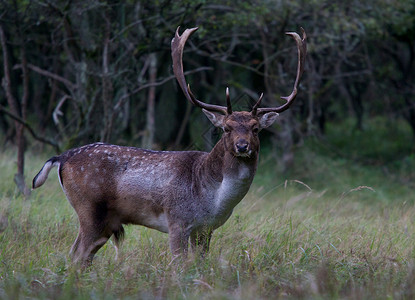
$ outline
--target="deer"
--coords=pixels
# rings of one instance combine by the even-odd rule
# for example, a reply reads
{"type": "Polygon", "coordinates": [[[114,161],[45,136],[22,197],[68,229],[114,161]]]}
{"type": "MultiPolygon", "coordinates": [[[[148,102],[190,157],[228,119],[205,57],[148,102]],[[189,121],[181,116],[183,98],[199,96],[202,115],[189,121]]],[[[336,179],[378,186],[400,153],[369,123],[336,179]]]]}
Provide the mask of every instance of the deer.
{"type": "Polygon", "coordinates": [[[171,52],[173,63],[173,71],[178,83],[186,98],[195,106],[200,108],[214,126],[223,130],[222,136],[210,152],[194,151],[155,151],[133,147],[113,145],[99,142],[68,150],[47,160],[32,182],[32,188],[36,189],[44,184],[51,169],[57,167],[58,178],[63,192],[78,216],[79,232],[70,252],[73,262],[78,262],[85,266],[91,265],[95,254],[112,237],[117,248],[124,235],[123,225],[133,224],[145,226],[168,234],[170,250],[174,258],[180,256],[187,257],[189,244],[192,251],[200,251],[203,255],[208,252],[213,231],[224,224],[231,215],[236,205],[242,200],[249,190],[257,169],[260,145],[258,133],[273,124],[280,113],[288,109],[296,98],[299,82],[303,73],[306,54],[306,33],[301,27],[302,37],[295,32],[286,32],[296,41],[298,56],[297,72],[293,89],[290,95],[282,98],[286,102],[278,107],[260,108],[262,93],[250,111],[232,111],[228,87],[226,91],[226,107],[202,102],[195,97],[185,79],[183,68],[183,50],[187,40],[198,28],[186,29],[180,36],[178,27],[171,42],[171,52]]]}

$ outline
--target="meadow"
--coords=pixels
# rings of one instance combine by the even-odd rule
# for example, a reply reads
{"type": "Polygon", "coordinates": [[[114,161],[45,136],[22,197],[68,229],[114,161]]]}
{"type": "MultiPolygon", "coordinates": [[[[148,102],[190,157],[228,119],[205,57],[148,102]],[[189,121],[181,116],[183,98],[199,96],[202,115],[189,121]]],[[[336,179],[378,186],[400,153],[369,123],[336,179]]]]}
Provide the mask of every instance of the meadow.
{"type": "MultiPolygon", "coordinates": [[[[268,145],[263,145],[258,173],[249,193],[237,207],[228,222],[214,233],[209,254],[204,258],[193,256],[183,262],[172,261],[168,246],[167,235],[140,226],[127,226],[125,239],[117,259],[114,245],[109,241],[97,254],[93,266],[83,272],[72,266],[69,257],[69,250],[77,234],[78,227],[76,215],[64,196],[57,179],[56,171],[51,172],[48,182],[26,199],[19,195],[13,181],[15,169],[15,154],[13,149],[4,149],[0,155],[0,299],[280,299],[413,299],[415,295],[415,193],[415,159],[413,141],[410,131],[403,123],[391,124],[385,119],[377,119],[369,122],[363,132],[353,131],[348,123],[329,127],[324,138],[309,138],[296,150],[294,163],[284,172],[278,168],[275,151],[268,145]]],[[[35,148],[26,153],[26,174],[28,183],[52,154],[35,148]]]]}

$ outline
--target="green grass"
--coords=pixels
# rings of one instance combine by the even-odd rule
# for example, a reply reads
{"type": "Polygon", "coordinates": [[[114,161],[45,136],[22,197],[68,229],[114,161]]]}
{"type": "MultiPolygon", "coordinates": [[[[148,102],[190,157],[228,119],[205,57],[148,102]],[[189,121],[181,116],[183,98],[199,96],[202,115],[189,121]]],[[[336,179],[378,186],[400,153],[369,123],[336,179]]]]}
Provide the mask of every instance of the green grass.
{"type": "MultiPolygon", "coordinates": [[[[33,192],[29,201],[18,195],[13,180],[15,167],[13,151],[6,151],[0,154],[0,278],[0,299],[48,298],[53,299],[154,299],[256,299],[260,298],[353,299],[410,299],[415,297],[415,211],[414,196],[415,160],[410,148],[403,142],[407,134],[405,129],[399,134],[385,130],[375,135],[371,129],[357,135],[348,133],[343,136],[351,143],[342,142],[334,132],[342,128],[330,128],[326,141],[307,140],[305,146],[297,150],[295,163],[285,175],[278,172],[273,156],[264,149],[258,173],[250,192],[237,207],[228,222],[214,233],[209,255],[204,259],[196,257],[182,263],[172,262],[168,246],[167,235],[138,226],[128,226],[119,257],[116,261],[113,243],[107,243],[98,253],[91,268],[82,272],[71,266],[68,253],[78,228],[76,215],[61,191],[55,171],[51,173],[45,185],[33,192]],[[394,136],[401,145],[386,145],[367,150],[364,145],[394,136]],[[359,147],[365,150],[359,156],[359,147]]],[[[48,156],[28,152],[26,170],[28,181],[36,174],[48,156]]]]}

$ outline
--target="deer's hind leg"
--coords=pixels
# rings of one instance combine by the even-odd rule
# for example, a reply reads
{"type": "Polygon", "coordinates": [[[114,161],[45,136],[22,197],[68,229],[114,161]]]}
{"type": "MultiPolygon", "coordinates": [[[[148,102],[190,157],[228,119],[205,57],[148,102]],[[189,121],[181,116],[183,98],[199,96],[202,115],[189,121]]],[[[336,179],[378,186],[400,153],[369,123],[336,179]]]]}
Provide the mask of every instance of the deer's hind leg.
{"type": "Polygon", "coordinates": [[[108,240],[111,234],[100,231],[102,230],[97,230],[93,224],[92,226],[81,223],[77,239],[75,241],[72,247],[71,252],[72,259],[74,263],[80,263],[84,267],[91,265],[93,258],[95,254],[108,240]]]}
{"type": "Polygon", "coordinates": [[[118,247],[118,241],[122,236],[124,231],[122,225],[111,222],[111,217],[109,211],[105,202],[99,202],[88,205],[83,205],[81,208],[77,207],[76,209],[78,216],[80,226],[78,235],[71,249],[72,260],[76,263],[80,263],[84,267],[91,265],[94,256],[101,247],[106,243],[114,232],[116,244],[118,247]]]}

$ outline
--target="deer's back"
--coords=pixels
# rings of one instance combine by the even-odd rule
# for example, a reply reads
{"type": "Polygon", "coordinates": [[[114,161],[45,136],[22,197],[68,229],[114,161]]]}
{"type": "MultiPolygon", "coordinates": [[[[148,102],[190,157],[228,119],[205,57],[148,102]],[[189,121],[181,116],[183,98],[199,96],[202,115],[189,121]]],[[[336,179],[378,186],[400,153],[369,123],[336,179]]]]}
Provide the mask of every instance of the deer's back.
{"type": "Polygon", "coordinates": [[[69,150],[59,157],[60,163],[59,174],[62,187],[70,202],[77,211],[91,210],[91,206],[105,206],[106,210],[114,213],[121,223],[131,223],[144,225],[158,229],[162,231],[167,231],[163,220],[166,208],[177,207],[177,201],[181,201],[184,195],[189,195],[192,189],[193,165],[208,155],[204,152],[192,151],[177,152],[173,151],[154,151],[131,147],[125,147],[100,143],[96,143],[69,150]]]}

